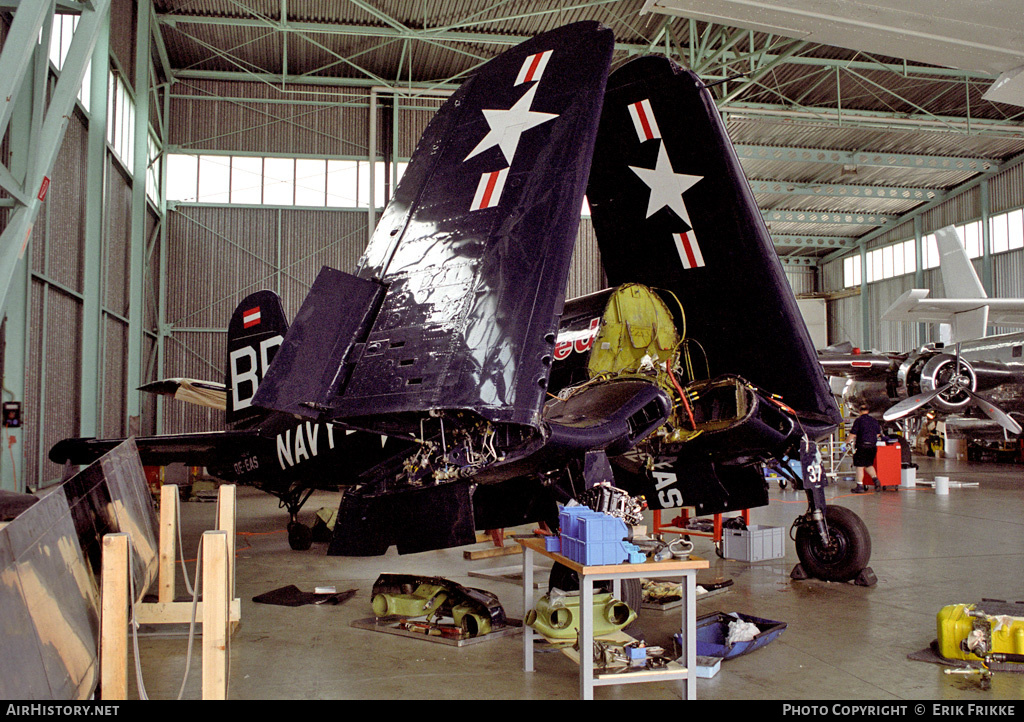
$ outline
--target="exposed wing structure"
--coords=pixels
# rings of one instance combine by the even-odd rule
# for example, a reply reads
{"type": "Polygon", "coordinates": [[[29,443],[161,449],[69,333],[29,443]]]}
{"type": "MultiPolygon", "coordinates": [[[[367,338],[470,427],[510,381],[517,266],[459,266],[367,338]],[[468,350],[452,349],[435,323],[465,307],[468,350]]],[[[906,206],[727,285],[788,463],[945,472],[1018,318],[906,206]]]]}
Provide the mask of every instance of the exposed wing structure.
{"type": "Polygon", "coordinates": [[[542,34],[487,63],[444,104],[429,124],[354,276],[325,270],[303,305],[255,402],[290,413],[351,421],[372,429],[416,432],[424,410],[464,410],[487,420],[538,427],[594,143],[613,42],[610,30],[587,21],[542,34]]]}

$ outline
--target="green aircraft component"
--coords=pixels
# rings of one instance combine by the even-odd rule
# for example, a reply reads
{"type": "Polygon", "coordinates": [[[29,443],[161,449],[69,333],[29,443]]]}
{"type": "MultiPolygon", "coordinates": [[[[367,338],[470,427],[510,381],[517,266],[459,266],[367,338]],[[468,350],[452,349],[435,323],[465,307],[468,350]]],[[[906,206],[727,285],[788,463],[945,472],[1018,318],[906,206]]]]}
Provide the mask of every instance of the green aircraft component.
{"type": "Polygon", "coordinates": [[[446,601],[448,595],[444,588],[440,586],[427,584],[419,584],[411,594],[396,594],[380,593],[374,596],[371,602],[375,617],[381,617],[400,616],[414,618],[429,615],[446,601]]]}
{"type": "MultiPolygon", "coordinates": [[[[579,611],[580,597],[575,595],[560,597],[553,602],[547,595],[538,600],[536,607],[527,614],[526,623],[544,636],[551,639],[575,639],[578,632],[580,616],[579,611]]],[[[628,605],[613,597],[611,593],[594,594],[593,625],[594,636],[609,634],[620,630],[632,622],[636,617],[636,612],[630,609],[628,605]]]]}

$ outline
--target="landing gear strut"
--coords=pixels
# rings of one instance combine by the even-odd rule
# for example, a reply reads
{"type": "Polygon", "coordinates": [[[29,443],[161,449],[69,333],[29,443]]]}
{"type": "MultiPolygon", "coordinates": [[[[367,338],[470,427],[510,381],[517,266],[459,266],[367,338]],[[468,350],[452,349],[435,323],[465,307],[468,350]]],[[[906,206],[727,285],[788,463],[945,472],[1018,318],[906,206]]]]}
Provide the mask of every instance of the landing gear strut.
{"type": "Polygon", "coordinates": [[[867,565],[871,555],[871,540],[867,527],[857,514],[846,508],[826,504],[824,494],[825,480],[816,446],[806,438],[801,445],[802,486],[808,497],[808,512],[794,521],[791,532],[800,562],[791,573],[793,579],[817,578],[825,581],[842,582],[853,581],[860,586],[873,586],[877,581],[873,572],[867,565]]]}
{"type": "Polygon", "coordinates": [[[312,542],[312,529],[298,521],[298,513],[314,491],[313,487],[292,487],[287,492],[279,495],[279,508],[285,508],[289,514],[290,520],[287,526],[289,545],[292,550],[303,551],[310,549],[312,542]]]}

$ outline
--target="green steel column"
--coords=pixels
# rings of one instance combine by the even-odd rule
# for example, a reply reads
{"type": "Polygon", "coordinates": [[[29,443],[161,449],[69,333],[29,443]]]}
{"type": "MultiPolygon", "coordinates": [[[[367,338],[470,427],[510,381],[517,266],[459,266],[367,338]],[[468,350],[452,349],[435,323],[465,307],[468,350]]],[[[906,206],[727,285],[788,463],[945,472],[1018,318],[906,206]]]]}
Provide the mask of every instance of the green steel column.
{"type": "Polygon", "coordinates": [[[871,332],[870,305],[868,301],[867,262],[867,250],[865,244],[861,244],[859,248],[860,253],[861,271],[860,300],[862,329],[861,338],[861,348],[865,350],[870,349],[871,339],[871,332]]]}
{"type": "Polygon", "coordinates": [[[103,319],[102,266],[104,235],[105,170],[107,162],[106,140],[108,75],[109,69],[109,15],[100,29],[92,56],[89,119],[87,142],[86,197],[82,279],[83,309],[81,359],[80,434],[85,437],[99,434],[103,384],[100,377],[102,346],[101,342],[103,319]]]}
{"type": "Polygon", "coordinates": [[[143,0],[137,4],[137,23],[134,86],[135,102],[134,153],[131,210],[129,305],[127,349],[127,399],[128,433],[137,433],[140,427],[140,393],[137,389],[141,383],[143,357],[142,348],[145,321],[144,296],[145,259],[148,235],[146,231],[147,221],[146,183],[148,152],[149,118],[151,25],[152,5],[151,0],[143,0]]]}
{"type": "MultiPolygon", "coordinates": [[[[916,261],[915,265],[914,288],[923,288],[924,284],[923,251],[923,237],[921,216],[914,216],[915,252],[916,261]]],[[[928,330],[927,324],[923,323],[918,323],[918,345],[924,345],[928,340],[927,336],[928,330]]]]}
{"type": "MultiPolygon", "coordinates": [[[[24,254],[18,259],[8,293],[4,319],[2,401],[25,401],[25,371],[28,366],[28,358],[30,323],[29,305],[31,282],[31,240],[24,254]]],[[[33,132],[33,108],[42,88],[35,88],[35,81],[23,84],[10,107],[9,123],[11,155],[9,163],[12,174],[19,180],[26,176],[32,153],[30,142],[33,132]]],[[[28,481],[25,477],[25,457],[24,436],[22,430],[3,428],[0,452],[8,445],[12,436],[15,440],[9,453],[0,453],[0,490],[24,492],[28,481]]],[[[40,414],[34,413],[31,422],[26,416],[28,410],[23,406],[22,422],[39,424],[40,414]]],[[[49,27],[43,30],[48,48],[49,27]]],[[[33,75],[30,65],[27,74],[33,75]]]]}
{"type": "MultiPolygon", "coordinates": [[[[166,319],[167,267],[168,225],[168,205],[166,197],[167,179],[167,136],[164,140],[164,154],[161,164],[161,173],[158,194],[160,214],[163,221],[160,226],[160,242],[158,296],[156,300],[158,329],[156,379],[165,378],[165,368],[166,341],[168,334],[166,319]]],[[[169,135],[170,109],[170,90],[174,81],[169,81],[165,86],[162,101],[163,128],[165,133],[169,135]]],[[[158,395],[156,401],[156,421],[155,430],[158,435],[164,432],[163,423],[164,399],[163,395],[158,395]]]]}
{"type": "Polygon", "coordinates": [[[993,262],[991,253],[990,208],[989,181],[986,179],[981,182],[980,187],[982,247],[983,254],[982,267],[982,283],[987,296],[992,297],[994,293],[994,277],[993,262]]]}

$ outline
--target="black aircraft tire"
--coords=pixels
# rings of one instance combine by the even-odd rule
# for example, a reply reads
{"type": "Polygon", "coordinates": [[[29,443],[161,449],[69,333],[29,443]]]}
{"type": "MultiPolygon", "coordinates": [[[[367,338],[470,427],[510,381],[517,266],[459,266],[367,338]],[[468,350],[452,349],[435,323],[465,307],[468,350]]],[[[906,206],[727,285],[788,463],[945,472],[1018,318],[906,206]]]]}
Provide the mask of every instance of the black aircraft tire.
{"type": "Polygon", "coordinates": [[[858,515],[845,507],[828,505],[825,509],[825,519],[834,542],[831,548],[824,548],[817,530],[813,524],[805,524],[798,527],[795,540],[797,553],[804,570],[811,576],[825,581],[846,582],[854,578],[867,566],[871,553],[871,540],[867,527],[858,515]]]}
{"type": "Polygon", "coordinates": [[[304,551],[309,549],[312,544],[312,532],[311,528],[303,524],[297,522],[293,522],[288,524],[288,539],[291,549],[299,551],[304,551]]]}
{"type": "MultiPolygon", "coordinates": [[[[557,563],[552,567],[549,577],[549,593],[552,588],[556,588],[566,592],[579,590],[579,581],[577,573],[566,566],[557,563]]],[[[641,610],[642,602],[642,586],[639,578],[621,580],[621,601],[639,615],[641,610]]],[[[602,593],[612,591],[612,581],[598,582],[598,590],[602,593]]]]}

